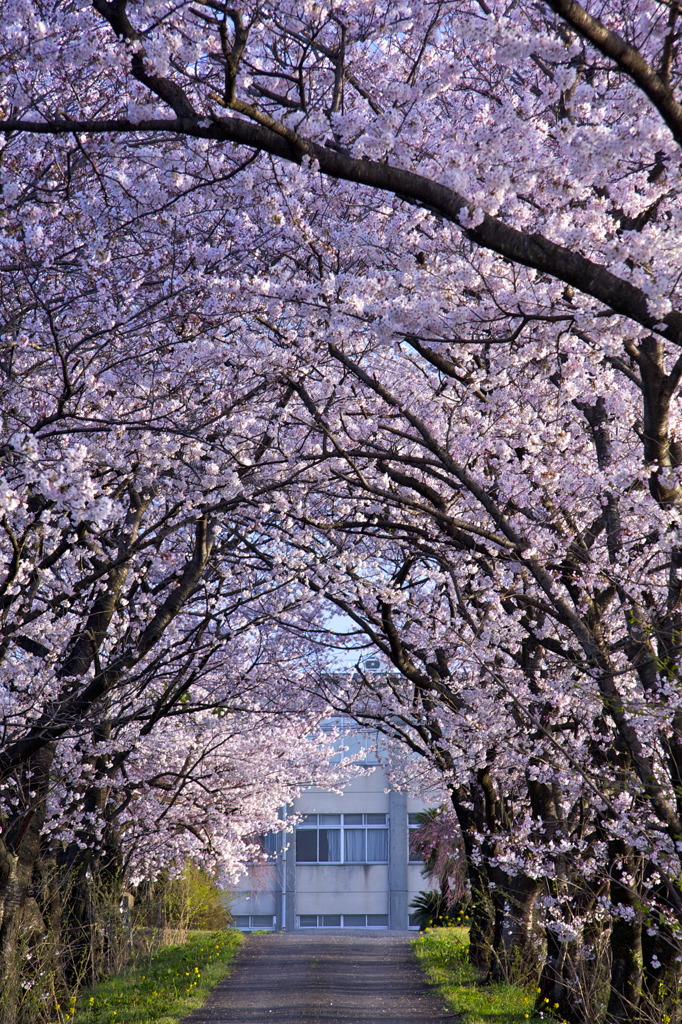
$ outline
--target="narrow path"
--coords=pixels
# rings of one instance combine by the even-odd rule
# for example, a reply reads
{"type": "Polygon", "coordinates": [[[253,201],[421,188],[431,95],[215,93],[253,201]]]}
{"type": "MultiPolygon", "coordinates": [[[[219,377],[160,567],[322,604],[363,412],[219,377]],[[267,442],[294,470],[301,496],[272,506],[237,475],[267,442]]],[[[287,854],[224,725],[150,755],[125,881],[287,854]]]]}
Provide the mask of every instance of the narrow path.
{"type": "Polygon", "coordinates": [[[279,934],[250,936],[237,956],[235,972],[215,989],[206,1005],[185,1019],[181,1024],[438,1024],[457,1021],[457,1017],[443,1008],[441,1001],[425,981],[409,945],[411,935],[356,935],[323,933],[319,935],[279,934]]]}

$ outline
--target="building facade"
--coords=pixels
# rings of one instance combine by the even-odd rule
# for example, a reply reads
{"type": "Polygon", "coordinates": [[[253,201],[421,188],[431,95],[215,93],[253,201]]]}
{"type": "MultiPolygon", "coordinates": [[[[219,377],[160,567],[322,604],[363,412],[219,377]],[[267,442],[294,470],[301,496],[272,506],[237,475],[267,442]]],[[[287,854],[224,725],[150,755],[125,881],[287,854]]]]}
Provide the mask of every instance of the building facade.
{"type": "Polygon", "coordinates": [[[367,767],[340,794],[317,789],[306,790],[283,814],[300,818],[294,833],[280,833],[265,839],[271,861],[251,865],[238,888],[231,908],[237,927],[246,930],[284,930],[341,928],[405,930],[412,926],[409,903],[420,890],[429,887],[421,873],[421,861],[409,852],[409,830],[416,825],[415,815],[427,805],[391,787],[385,770],[376,763],[372,740],[361,736],[354,739],[359,763],[367,767]]]}

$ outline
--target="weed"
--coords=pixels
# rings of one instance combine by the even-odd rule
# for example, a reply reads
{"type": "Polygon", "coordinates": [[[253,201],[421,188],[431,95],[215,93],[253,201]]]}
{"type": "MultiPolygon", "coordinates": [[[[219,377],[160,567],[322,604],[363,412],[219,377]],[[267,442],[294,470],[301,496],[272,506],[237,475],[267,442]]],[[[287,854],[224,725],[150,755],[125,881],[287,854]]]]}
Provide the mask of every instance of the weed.
{"type": "Polygon", "coordinates": [[[412,945],[430,981],[438,987],[439,994],[450,1009],[461,1016],[463,1024],[539,1024],[553,1019],[551,1013],[536,1013],[533,1008],[536,996],[534,989],[520,987],[504,983],[485,984],[481,976],[468,962],[468,929],[461,927],[427,929],[412,945]]]}
{"type": "Polygon", "coordinates": [[[243,939],[239,932],[229,931],[191,933],[186,943],[164,948],[148,957],[141,959],[120,974],[106,979],[82,994],[75,1008],[65,1011],[61,1006],[55,1015],[54,1024],[175,1024],[178,1020],[203,1004],[213,987],[229,973],[232,959],[243,939]]]}

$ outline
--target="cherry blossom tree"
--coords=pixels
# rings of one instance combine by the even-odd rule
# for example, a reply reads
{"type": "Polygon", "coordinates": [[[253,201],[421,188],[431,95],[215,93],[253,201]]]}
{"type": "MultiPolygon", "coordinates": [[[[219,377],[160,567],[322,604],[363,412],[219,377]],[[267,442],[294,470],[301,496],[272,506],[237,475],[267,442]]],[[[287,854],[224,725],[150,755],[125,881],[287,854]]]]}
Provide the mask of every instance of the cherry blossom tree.
{"type": "MultiPolygon", "coordinates": [[[[585,1021],[588,1006],[575,998],[584,951],[610,943],[609,1024],[668,1013],[680,978],[682,731],[679,704],[679,465],[680,305],[678,31],[677,0],[549,0],[257,5],[94,2],[40,9],[4,3],[2,195],[6,205],[5,374],[33,411],[9,414],[10,504],[28,520],[9,531],[8,582],[17,675],[28,692],[38,658],[42,689],[56,702],[5,755],[35,774],[63,721],[82,721],[90,695],[101,701],[123,680],[157,679],[154,657],[174,681],[173,638],[183,628],[192,663],[222,629],[222,615],[161,614],[178,579],[196,599],[198,579],[220,608],[231,583],[213,583],[213,563],[246,560],[250,583],[229,593],[238,618],[261,602],[299,638],[311,629],[317,600],[332,600],[400,672],[331,694],[366,720],[381,719],[443,772],[463,828],[474,883],[495,884],[498,949],[509,921],[517,944],[534,911],[543,906],[548,954],[541,988],[569,1021],[585,1021]],[[115,340],[132,354],[115,358],[114,389],[100,369],[86,387],[103,409],[78,411],[78,388],[92,364],[76,354],[115,340]],[[41,533],[65,489],[83,538],[41,533]],[[90,430],[83,452],[59,428],[66,415],[90,430]],[[113,456],[135,469],[130,487],[106,469],[113,456]],[[93,455],[102,418],[113,423],[102,453],[93,455]],[[69,680],[92,675],[83,705],[69,680]],[[19,568],[37,561],[54,588],[19,568]],[[70,470],[67,483],[41,468],[48,461],[70,470]],[[52,385],[39,379],[48,343],[52,385]],[[107,647],[114,615],[122,637],[107,647]],[[143,561],[157,551],[171,569],[143,561]]],[[[155,707],[160,719],[174,703],[163,692],[155,707]]]]}
{"type": "Polygon", "coordinates": [[[221,303],[229,298],[224,276],[244,253],[220,252],[222,210],[207,215],[201,227],[174,209],[177,230],[163,228],[157,191],[147,212],[129,196],[141,228],[132,235],[123,222],[122,182],[104,160],[96,169],[72,153],[67,174],[48,155],[40,166],[16,164],[26,191],[4,190],[9,209],[2,291],[2,630],[0,691],[2,702],[0,894],[4,1021],[14,1021],[22,1012],[14,971],[28,941],[41,936],[55,903],[54,876],[68,878],[68,901],[61,919],[65,946],[83,972],[82,948],[98,924],[91,894],[108,874],[114,896],[126,880],[194,856],[234,874],[249,848],[248,836],[278,826],[278,810],[303,784],[318,780],[327,759],[324,746],[310,738],[321,712],[282,687],[281,670],[297,653],[280,626],[300,610],[302,599],[288,569],[266,568],[258,555],[261,516],[269,495],[296,471],[269,454],[269,434],[287,400],[288,385],[258,368],[254,353],[235,345],[234,328],[221,303]],[[217,252],[210,269],[187,248],[188,238],[217,252]],[[30,229],[44,215],[52,225],[30,229]]]}
{"type": "Polygon", "coordinates": [[[2,646],[2,947],[4,974],[2,1020],[13,1021],[23,1012],[14,970],[27,942],[41,937],[54,898],[54,876],[68,881],[61,924],[68,980],[87,969],[83,955],[98,924],[93,893],[107,877],[113,900],[126,880],[150,876],[191,856],[233,875],[246,858],[252,833],[278,827],[278,808],[305,784],[318,781],[328,758],[324,746],[312,738],[320,712],[284,689],[280,670],[296,652],[279,628],[301,604],[286,570],[272,572],[256,555],[260,501],[291,472],[266,460],[267,432],[282,395],[235,360],[226,324],[211,342],[207,320],[199,343],[188,326],[191,310],[160,315],[158,295],[134,308],[139,281],[125,294],[120,281],[110,281],[119,320],[107,306],[106,267],[98,283],[90,273],[92,255],[83,230],[80,252],[45,285],[49,270],[36,254],[33,282],[21,266],[5,296],[7,312],[24,307],[13,323],[4,386],[2,646]]]}

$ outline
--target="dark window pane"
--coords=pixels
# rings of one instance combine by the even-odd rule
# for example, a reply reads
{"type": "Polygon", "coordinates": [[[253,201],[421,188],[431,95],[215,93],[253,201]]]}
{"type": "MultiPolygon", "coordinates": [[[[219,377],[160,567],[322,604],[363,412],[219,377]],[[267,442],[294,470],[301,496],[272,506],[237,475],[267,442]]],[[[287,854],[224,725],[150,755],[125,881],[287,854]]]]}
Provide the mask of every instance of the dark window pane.
{"type": "Polygon", "coordinates": [[[236,915],[234,919],[235,926],[238,928],[250,928],[250,920],[249,915],[236,915]]]}
{"type": "Polygon", "coordinates": [[[340,862],[340,829],[319,829],[319,862],[340,862]]]}
{"type": "Polygon", "coordinates": [[[268,833],[263,838],[263,850],[269,855],[275,855],[277,848],[277,833],[268,833]]]}
{"type": "Polygon", "coordinates": [[[322,922],[324,927],[341,927],[341,915],[323,915],[322,922]]]}
{"type": "Polygon", "coordinates": [[[300,915],[299,921],[300,923],[300,927],[317,927],[317,915],[300,915]]]}
{"type": "Polygon", "coordinates": [[[388,927],[388,915],[371,915],[367,915],[367,927],[388,927]]]}
{"type": "Polygon", "coordinates": [[[273,915],[252,915],[252,927],[257,928],[273,928],[273,915]]]}
{"type": "Polygon", "coordinates": [[[350,915],[346,914],[344,917],[344,927],[366,927],[366,915],[350,915]]]}
{"type": "Polygon", "coordinates": [[[327,826],[333,825],[337,826],[341,824],[341,814],[321,814],[318,816],[319,820],[319,824],[327,826]]]}
{"type": "Polygon", "coordinates": [[[387,814],[371,814],[367,813],[365,817],[366,817],[366,823],[369,825],[386,825],[387,821],[387,814]]]}
{"type": "Polygon", "coordinates": [[[317,862],[317,830],[300,830],[299,828],[296,832],[296,858],[297,862],[317,862]]]}
{"type": "Polygon", "coordinates": [[[345,814],[344,819],[344,824],[348,826],[349,825],[363,825],[363,814],[352,814],[345,814]]]}

